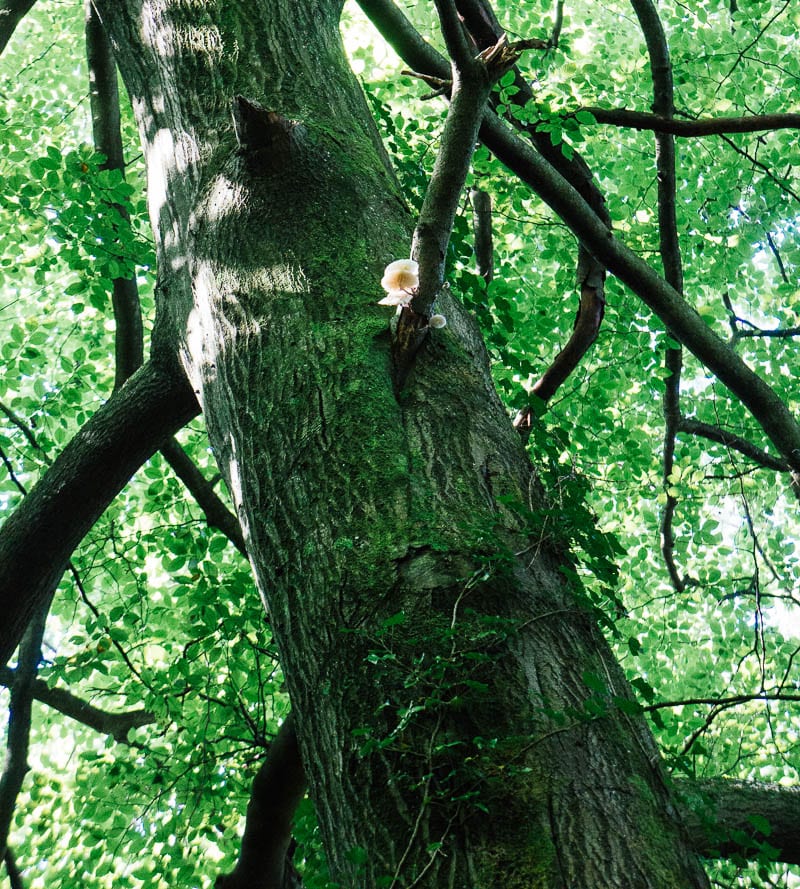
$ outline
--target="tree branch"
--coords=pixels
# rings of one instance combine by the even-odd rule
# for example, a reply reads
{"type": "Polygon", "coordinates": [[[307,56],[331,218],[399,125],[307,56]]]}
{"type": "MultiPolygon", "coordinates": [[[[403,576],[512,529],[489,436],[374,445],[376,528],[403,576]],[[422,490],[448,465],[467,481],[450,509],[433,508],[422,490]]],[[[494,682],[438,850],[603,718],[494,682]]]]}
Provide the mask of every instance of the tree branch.
{"type": "Polygon", "coordinates": [[[270,746],[266,757],[253,782],[239,860],[231,874],[217,876],[214,889],[285,889],[298,883],[290,860],[291,830],[295,811],[305,793],[306,780],[295,733],[293,717],[291,713],[284,721],[270,746]]]}
{"type": "Polygon", "coordinates": [[[0,3],[0,55],[4,51],[16,28],[22,19],[30,11],[36,0],[3,0],[0,3]]]}
{"type": "MultiPolygon", "coordinates": [[[[605,313],[605,268],[579,243],[576,278],[580,296],[573,331],[567,343],[532,389],[533,394],[546,403],[551,398],[580,362],[597,337],[605,313]]],[[[601,219],[610,224],[603,197],[594,182],[590,169],[576,152],[569,160],[560,148],[552,145],[548,136],[538,131],[535,126],[521,124],[511,116],[507,116],[510,122],[524,131],[541,153],[571,182],[578,188],[601,219]]],[[[504,37],[504,32],[487,0],[459,0],[459,9],[469,30],[479,47],[486,48],[504,37]]],[[[534,99],[528,83],[515,65],[515,85],[523,105],[534,99]]],[[[523,436],[529,435],[532,419],[531,408],[523,408],[515,418],[514,425],[523,436]]],[[[552,45],[552,41],[542,42],[542,47],[552,45]]]]}
{"type": "Polygon", "coordinates": [[[8,875],[8,882],[10,889],[25,889],[25,885],[22,881],[22,875],[19,870],[16,860],[10,848],[6,846],[6,855],[5,859],[6,867],[6,872],[8,875]]]}
{"type": "Polygon", "coordinates": [[[24,889],[24,885],[21,873],[16,863],[15,857],[12,852],[11,848],[7,846],[4,860],[9,881],[10,889],[24,889]]]}
{"type": "MultiPolygon", "coordinates": [[[[96,707],[73,694],[66,689],[50,687],[45,680],[36,678],[32,686],[32,695],[34,699],[100,733],[111,736],[119,743],[127,743],[127,734],[131,729],[155,723],[155,715],[143,709],[117,713],[109,712],[96,707]]],[[[17,671],[4,666],[0,671],[0,685],[12,688],[17,671]]]]}
{"type": "Polygon", "coordinates": [[[472,55],[452,0],[435,0],[445,40],[453,56],[451,97],[441,142],[412,240],[411,255],[419,264],[419,285],[409,307],[404,307],[399,317],[393,342],[393,358],[397,373],[398,386],[402,384],[415,354],[427,332],[427,322],[434,302],[443,286],[447,248],[460,198],[476,143],[478,130],[493,81],[488,65],[472,55]]]}
{"type": "Polygon", "coordinates": [[[683,818],[696,851],[703,856],[717,858],[738,855],[748,859],[756,859],[765,842],[778,851],[777,860],[790,864],[800,864],[800,788],[719,778],[710,779],[678,780],[675,783],[683,818]],[[755,828],[752,819],[755,814],[769,822],[769,833],[765,836],[755,828]]]}
{"type": "Polygon", "coordinates": [[[0,531],[0,612],[4,617],[0,630],[0,665],[6,664],[34,613],[48,599],[57,585],[76,546],[128,480],[166,439],[200,411],[189,383],[177,368],[169,370],[151,360],[105,403],[77,433],[27,497],[8,518],[0,531]]]}
{"type": "MultiPolygon", "coordinates": [[[[577,366],[581,359],[597,338],[605,309],[605,300],[598,295],[602,288],[598,286],[592,286],[587,282],[581,289],[581,299],[572,334],[564,347],[556,356],[552,363],[532,388],[533,394],[546,402],[550,399],[577,366]]],[[[516,419],[515,424],[521,431],[530,428],[530,409],[526,407],[516,419]]],[[[580,255],[583,260],[588,254],[581,250],[580,255]]],[[[579,280],[583,277],[579,271],[579,280]]]]}
{"type": "Polygon", "coordinates": [[[556,0],[553,15],[553,26],[549,42],[552,48],[558,48],[561,33],[563,24],[564,0],[556,0]]]}
{"type": "Polygon", "coordinates": [[[48,456],[37,440],[29,424],[22,419],[4,403],[0,402],[0,413],[4,414],[9,421],[21,432],[28,442],[31,448],[40,454],[43,460],[47,463],[51,462],[48,456]]]}
{"type": "Polygon", "coordinates": [[[40,607],[26,629],[19,652],[19,661],[11,689],[8,726],[6,760],[0,780],[0,858],[6,858],[8,838],[19,792],[29,768],[27,761],[30,737],[33,693],[32,689],[41,658],[41,646],[50,602],[48,598],[40,607]]]}
{"type": "MultiPolygon", "coordinates": [[[[117,170],[124,174],[125,165],[120,128],[120,113],[116,66],[108,37],[91,0],[85,0],[85,34],[90,86],[90,97],[95,149],[107,157],[103,169],[117,170]]],[[[143,326],[136,277],[115,278],[112,285],[112,305],[116,323],[115,340],[115,388],[119,388],[143,363],[143,326]]],[[[124,221],[129,221],[129,215],[123,206],[114,205],[115,210],[124,221]]]]}
{"type": "Polygon", "coordinates": [[[678,431],[693,435],[697,435],[718,443],[737,451],[764,468],[770,469],[781,472],[788,472],[789,468],[786,462],[770,455],[752,443],[735,434],[710,424],[692,419],[681,417],[678,426],[678,431]]]}
{"type": "Polygon", "coordinates": [[[487,284],[493,279],[494,263],[492,226],[492,208],[491,197],[487,192],[474,187],[470,192],[470,197],[473,213],[473,226],[474,246],[476,257],[477,272],[487,284]]]}
{"type": "Polygon", "coordinates": [[[663,322],[677,340],[683,343],[749,410],[790,466],[795,487],[800,489],[800,427],[792,414],[767,383],[751,370],[733,350],[709,328],[696,311],[686,304],[679,293],[638,256],[615,237],[574,189],[534,151],[510,132],[495,115],[487,113],[481,132],[484,142],[502,162],[529,184],[595,256],[639,297],[663,322]]]}
{"type": "Polygon", "coordinates": [[[358,4],[376,28],[404,61],[408,65],[416,71],[436,76],[442,80],[448,80],[451,75],[449,62],[423,38],[409,20],[392,0],[358,0],[358,4]]]}
{"type": "MultiPolygon", "coordinates": [[[[568,226],[593,257],[612,271],[661,319],[677,340],[689,349],[750,411],[791,467],[795,487],[800,491],[800,427],[784,403],[705,323],[674,289],[643,260],[612,235],[605,210],[589,203],[582,192],[596,189],[587,167],[579,190],[558,171],[555,160],[551,164],[508,130],[494,113],[487,110],[479,134],[482,142],[510,169],[531,187],[568,226]]],[[[390,0],[359,0],[361,6],[393,48],[404,58],[405,42],[413,28],[390,0]],[[388,27],[389,22],[398,25],[395,33],[388,27]]],[[[417,56],[414,67],[441,77],[447,77],[442,58],[432,47],[411,39],[417,56]]]]}
{"type": "MultiPolygon", "coordinates": [[[[665,422],[662,467],[662,481],[666,495],[666,501],[660,522],[660,542],[662,555],[673,587],[677,592],[682,592],[686,585],[675,562],[674,545],[674,518],[679,499],[672,493],[672,479],[677,432],[680,419],[680,388],[682,368],[682,347],[668,344],[665,353],[666,378],[662,406],[665,422]]],[[[658,214],[660,253],[665,279],[679,293],[683,294],[683,273],[676,214],[676,168],[674,138],[669,134],[658,132],[655,137],[658,192],[658,214]]],[[[646,42],[649,57],[653,87],[653,110],[662,117],[670,120],[674,114],[674,92],[672,68],[666,36],[656,8],[651,0],[631,0],[646,42]]]]}
{"type": "Polygon", "coordinates": [[[661,114],[624,109],[610,109],[591,106],[586,106],[569,113],[566,117],[573,117],[579,112],[589,112],[598,123],[651,131],[683,138],[746,133],[800,128],[800,113],[781,113],[729,118],[722,117],[691,120],[683,120],[661,114]]]}
{"type": "Polygon", "coordinates": [[[800,335],[800,327],[764,329],[758,327],[748,320],[738,316],[734,309],[728,293],[724,291],[722,298],[728,317],[731,330],[731,343],[735,345],[740,339],[761,337],[768,338],[791,338],[800,335]],[[745,325],[747,329],[741,329],[738,325],[745,325]]]}
{"type": "Polygon", "coordinates": [[[779,189],[790,196],[800,204],[800,192],[797,192],[771,170],[769,166],[762,162],[739,146],[727,136],[722,135],[721,138],[734,152],[747,160],[753,167],[761,170],[767,178],[774,182],[779,189]]]}
{"type": "Polygon", "coordinates": [[[661,701],[641,706],[643,712],[650,712],[662,709],[669,709],[679,707],[702,705],[732,707],[754,701],[780,701],[800,703],[800,695],[786,694],[782,692],[773,692],[764,691],[759,693],[734,695],[726,697],[700,697],[661,701]]]}
{"type": "MultiPolygon", "coordinates": [[[[746,330],[737,330],[733,339],[757,338],[762,337],[766,338],[789,339],[800,335],[800,327],[784,328],[765,329],[754,327],[752,329],[746,330]]],[[[736,319],[741,323],[741,319],[736,319]]]]}
{"type": "Polygon", "coordinates": [[[475,54],[468,40],[461,22],[454,0],[434,0],[438,15],[442,34],[451,60],[451,66],[454,76],[470,72],[473,67],[475,54]]]}

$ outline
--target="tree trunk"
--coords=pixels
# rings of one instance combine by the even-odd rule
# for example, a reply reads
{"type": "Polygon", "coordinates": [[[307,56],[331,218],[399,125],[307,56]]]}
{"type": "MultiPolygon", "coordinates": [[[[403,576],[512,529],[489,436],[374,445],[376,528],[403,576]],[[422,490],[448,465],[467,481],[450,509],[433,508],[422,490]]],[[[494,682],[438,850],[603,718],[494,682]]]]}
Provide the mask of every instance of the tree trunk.
{"type": "Polygon", "coordinates": [[[182,3],[98,2],[138,118],[149,169],[149,196],[159,255],[158,342],[174,342],[203,407],[216,457],[236,502],[261,594],[268,611],[294,709],[298,737],[333,877],[346,887],[700,887],[708,884],[679,826],[647,727],[616,704],[631,698],[625,681],[570,574],[570,557],[557,538],[559,515],[542,496],[519,439],[491,386],[486,355],[474,325],[454,299],[443,299],[447,328],[431,332],[401,388],[392,370],[387,312],[376,305],[383,266],[410,251],[410,222],[357,83],[347,68],[338,31],[340,0],[182,3]]]}

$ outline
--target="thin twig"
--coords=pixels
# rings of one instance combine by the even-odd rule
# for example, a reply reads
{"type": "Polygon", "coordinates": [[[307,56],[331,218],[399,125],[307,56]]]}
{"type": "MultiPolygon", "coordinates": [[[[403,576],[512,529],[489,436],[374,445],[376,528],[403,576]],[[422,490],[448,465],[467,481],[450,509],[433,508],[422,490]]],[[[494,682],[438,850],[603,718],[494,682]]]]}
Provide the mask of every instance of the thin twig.
{"type": "Polygon", "coordinates": [[[737,451],[759,465],[780,472],[788,472],[789,468],[786,462],[769,454],[740,436],[714,425],[686,417],[681,417],[678,427],[679,432],[703,437],[737,451]]]}

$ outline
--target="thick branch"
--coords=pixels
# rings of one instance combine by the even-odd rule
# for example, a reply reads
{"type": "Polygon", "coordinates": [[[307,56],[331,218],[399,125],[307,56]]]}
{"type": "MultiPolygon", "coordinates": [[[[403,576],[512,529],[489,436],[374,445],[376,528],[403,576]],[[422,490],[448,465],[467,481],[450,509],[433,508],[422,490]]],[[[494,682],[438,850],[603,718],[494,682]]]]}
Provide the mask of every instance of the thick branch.
{"type": "Polygon", "coordinates": [[[134,473],[165,440],[198,413],[199,407],[189,384],[177,369],[170,371],[151,360],[104,404],[74,437],[35,487],[11,515],[0,530],[0,613],[4,614],[0,632],[0,664],[7,663],[33,614],[50,596],[60,580],[72,552],[97,519],[134,473]]]}
{"type": "Polygon", "coordinates": [[[436,0],[446,41],[454,56],[452,93],[441,142],[412,241],[411,256],[419,263],[419,287],[409,307],[403,309],[398,320],[393,347],[393,357],[400,386],[407,373],[415,353],[422,341],[432,306],[444,283],[446,253],[457,209],[477,140],[477,133],[492,83],[487,64],[471,55],[453,4],[447,0],[436,0]]]}
{"type": "Polygon", "coordinates": [[[659,113],[643,112],[625,109],[610,109],[588,106],[570,113],[569,117],[580,111],[590,112],[598,123],[668,134],[678,137],[695,137],[757,132],[800,128],[800,113],[781,113],[731,118],[722,117],[693,120],[676,119],[659,113]]]}
{"type": "Polygon", "coordinates": [[[476,258],[477,272],[488,284],[492,281],[494,262],[492,222],[492,208],[491,197],[487,192],[474,187],[470,192],[470,198],[473,211],[473,224],[474,246],[476,258]]]}
{"type": "Polygon", "coordinates": [[[450,50],[454,55],[452,95],[439,150],[412,241],[412,255],[419,263],[419,292],[411,304],[416,313],[426,316],[443,283],[446,252],[460,198],[477,139],[478,129],[491,88],[491,82],[486,67],[471,56],[454,5],[444,0],[437,0],[444,35],[450,50]]]}
{"type": "Polygon", "coordinates": [[[27,14],[34,4],[36,0],[3,0],[0,3],[0,54],[4,51],[17,26],[25,15],[27,14]]]}
{"type": "MultiPolygon", "coordinates": [[[[94,141],[96,150],[106,156],[105,168],[124,172],[125,165],[120,128],[120,111],[116,67],[110,43],[91,0],[86,0],[85,15],[85,30],[94,141]]],[[[119,388],[143,363],[143,328],[138,290],[135,276],[114,279],[112,287],[112,303],[116,325],[115,340],[115,388],[119,388]]],[[[115,211],[125,220],[130,219],[124,207],[115,204],[115,211]]]]}
{"type": "Polygon", "coordinates": [[[0,780],[0,858],[6,857],[8,838],[17,798],[29,768],[27,761],[30,737],[33,693],[32,688],[41,658],[41,646],[50,602],[49,598],[40,607],[34,619],[29,623],[19,650],[19,661],[11,689],[8,726],[6,760],[0,780]]]}
{"type": "Polygon", "coordinates": [[[451,75],[449,62],[423,38],[412,24],[392,0],[358,0],[358,4],[376,28],[404,61],[414,70],[436,76],[443,80],[448,80],[451,75]]]}
{"type": "MultiPolygon", "coordinates": [[[[574,369],[596,339],[605,309],[604,281],[606,268],[579,242],[577,273],[580,301],[573,332],[568,342],[533,389],[539,397],[548,400],[574,369]]],[[[601,220],[610,227],[610,221],[603,196],[595,184],[591,171],[576,151],[569,159],[560,148],[552,145],[548,136],[531,125],[512,119],[512,124],[522,129],[546,159],[577,189],[601,220]]],[[[484,51],[504,38],[504,33],[489,4],[483,0],[459,0],[458,7],[477,46],[484,51]]],[[[407,22],[395,34],[382,29],[381,22],[399,23],[403,17],[389,0],[371,0],[362,6],[385,37],[404,59],[417,45],[406,38],[410,27],[407,22]],[[381,14],[373,16],[377,6],[381,14]]],[[[515,68],[515,84],[522,104],[532,100],[533,96],[529,84],[515,68]]],[[[525,437],[530,431],[532,414],[530,408],[524,408],[515,418],[515,426],[525,437]]],[[[425,71],[431,74],[441,73],[441,58],[432,50],[424,60],[425,71]]],[[[480,139],[490,148],[485,131],[481,128],[480,139]]]]}
{"type": "Polygon", "coordinates": [[[474,66],[474,54],[465,34],[454,0],[434,0],[438,13],[442,34],[444,38],[446,47],[451,59],[454,75],[467,72],[474,66]]]}
{"type": "Polygon", "coordinates": [[[233,871],[227,875],[220,875],[215,882],[215,889],[286,889],[296,880],[289,857],[291,842],[291,830],[295,811],[305,793],[306,781],[291,713],[283,723],[271,745],[263,763],[255,777],[247,810],[245,829],[242,841],[240,857],[233,871]]]}
{"type": "MultiPolygon", "coordinates": [[[[142,709],[118,713],[105,711],[90,704],[65,689],[50,687],[43,679],[36,679],[32,686],[32,694],[34,699],[44,704],[100,733],[111,736],[119,743],[127,743],[127,734],[132,729],[146,725],[153,724],[156,720],[154,714],[142,709]]],[[[0,671],[0,685],[11,687],[16,675],[16,671],[4,666],[0,671]]]]}
{"type": "Polygon", "coordinates": [[[676,785],[684,819],[696,850],[701,855],[714,858],[731,856],[737,854],[750,859],[756,858],[760,850],[759,843],[765,842],[778,850],[777,860],[791,864],[800,864],[800,788],[722,779],[677,780],[676,785]],[[760,816],[770,824],[766,837],[754,828],[752,816],[760,816]],[[751,838],[749,843],[742,842],[743,837],[751,838]]]}

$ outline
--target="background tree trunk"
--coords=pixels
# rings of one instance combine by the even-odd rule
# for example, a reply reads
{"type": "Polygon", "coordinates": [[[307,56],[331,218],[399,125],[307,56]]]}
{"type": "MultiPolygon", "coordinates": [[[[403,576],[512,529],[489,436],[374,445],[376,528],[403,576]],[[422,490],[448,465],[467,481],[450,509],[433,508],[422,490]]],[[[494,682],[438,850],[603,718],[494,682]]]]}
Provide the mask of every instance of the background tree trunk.
{"type": "Polygon", "coordinates": [[[541,495],[517,434],[493,391],[483,345],[472,323],[454,300],[441,300],[448,327],[432,333],[401,390],[393,377],[386,311],[375,306],[383,266],[409,253],[409,220],[356,81],[347,68],[337,28],[341,2],[183,3],[98,2],[139,121],[149,169],[149,196],[160,267],[157,342],[174,342],[202,404],[216,456],[235,499],[293,703],[299,741],[333,876],[345,886],[704,887],[707,880],[685,841],[658,766],[658,753],[644,723],[616,705],[630,698],[626,683],[576,586],[569,579],[570,558],[558,539],[559,516],[541,495]]]}

